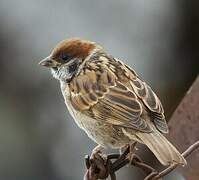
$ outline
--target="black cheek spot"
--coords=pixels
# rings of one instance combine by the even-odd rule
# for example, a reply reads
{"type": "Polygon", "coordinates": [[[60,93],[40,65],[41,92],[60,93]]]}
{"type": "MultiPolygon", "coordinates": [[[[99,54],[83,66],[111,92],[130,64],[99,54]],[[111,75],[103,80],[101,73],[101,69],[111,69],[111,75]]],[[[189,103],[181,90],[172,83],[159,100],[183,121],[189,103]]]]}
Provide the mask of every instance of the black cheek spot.
{"type": "Polygon", "coordinates": [[[74,63],[70,65],[69,68],[69,72],[70,74],[76,72],[77,68],[77,63],[74,63]]]}

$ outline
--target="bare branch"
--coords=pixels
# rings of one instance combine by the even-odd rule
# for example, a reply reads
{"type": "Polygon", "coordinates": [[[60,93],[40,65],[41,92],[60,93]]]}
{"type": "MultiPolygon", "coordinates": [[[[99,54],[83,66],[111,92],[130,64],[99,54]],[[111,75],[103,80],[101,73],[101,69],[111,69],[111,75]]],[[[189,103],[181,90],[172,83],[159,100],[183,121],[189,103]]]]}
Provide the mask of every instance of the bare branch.
{"type": "MultiPolygon", "coordinates": [[[[153,176],[152,180],[156,180],[162,177],[163,177],[168,174],[175,169],[175,168],[179,165],[175,163],[175,164],[170,165],[169,167],[164,170],[154,177],[153,176]]],[[[183,153],[182,154],[185,158],[187,157],[194,151],[198,148],[199,148],[199,141],[198,141],[192,145],[183,153]]]]}

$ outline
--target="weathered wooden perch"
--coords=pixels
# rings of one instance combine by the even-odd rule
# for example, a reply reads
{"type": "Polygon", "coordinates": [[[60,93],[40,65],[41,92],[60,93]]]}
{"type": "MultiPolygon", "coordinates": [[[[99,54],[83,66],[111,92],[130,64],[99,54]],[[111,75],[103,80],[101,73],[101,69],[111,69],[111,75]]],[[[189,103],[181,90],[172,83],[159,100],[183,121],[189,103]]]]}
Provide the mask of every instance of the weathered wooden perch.
{"type": "MultiPolygon", "coordinates": [[[[185,96],[169,121],[170,133],[168,136],[171,142],[177,146],[179,150],[183,151],[183,150],[187,149],[182,155],[185,157],[189,156],[193,151],[199,148],[199,86],[199,75],[196,80],[185,96]]],[[[126,157],[129,151],[129,148],[127,148],[123,155],[115,154],[106,155],[98,154],[90,158],[88,155],[85,159],[87,168],[86,174],[85,172],[84,180],[91,180],[104,179],[110,176],[112,180],[116,180],[115,172],[130,162],[126,157]],[[117,159],[114,162],[113,159],[117,159]]],[[[144,163],[139,156],[135,155],[131,163],[132,165],[142,169],[146,176],[145,180],[159,180],[177,167],[178,165],[174,164],[166,168],[162,171],[158,172],[149,165],[144,163]]],[[[189,179],[194,180],[198,180],[199,174],[198,168],[199,166],[199,151],[197,151],[187,160],[188,164],[186,167],[179,169],[183,175],[189,179]]]]}

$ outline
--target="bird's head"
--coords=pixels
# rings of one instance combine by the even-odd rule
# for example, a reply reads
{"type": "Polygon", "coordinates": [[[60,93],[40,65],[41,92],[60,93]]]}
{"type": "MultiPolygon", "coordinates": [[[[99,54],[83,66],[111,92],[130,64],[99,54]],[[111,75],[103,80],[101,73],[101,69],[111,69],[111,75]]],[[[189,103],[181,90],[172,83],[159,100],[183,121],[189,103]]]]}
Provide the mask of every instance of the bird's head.
{"type": "Polygon", "coordinates": [[[73,39],[65,40],[59,43],[52,51],[50,55],[38,63],[38,64],[46,67],[51,68],[52,73],[55,78],[62,81],[70,81],[70,80],[74,75],[78,73],[90,56],[96,52],[101,50],[103,48],[102,47],[93,42],[79,39],[75,38],[77,39],[73,39]]]}

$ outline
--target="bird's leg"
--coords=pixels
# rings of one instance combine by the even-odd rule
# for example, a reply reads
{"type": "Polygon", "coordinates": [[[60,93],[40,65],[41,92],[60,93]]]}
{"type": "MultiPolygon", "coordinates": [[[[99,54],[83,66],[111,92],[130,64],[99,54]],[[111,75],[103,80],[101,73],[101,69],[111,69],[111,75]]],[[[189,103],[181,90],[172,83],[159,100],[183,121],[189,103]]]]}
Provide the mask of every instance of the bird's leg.
{"type": "Polygon", "coordinates": [[[135,143],[130,144],[130,150],[128,155],[129,163],[130,165],[132,163],[135,153],[135,151],[138,149],[136,148],[137,142],[133,142],[135,143]]]}
{"type": "Polygon", "coordinates": [[[128,144],[124,145],[126,146],[121,147],[119,151],[120,153],[121,156],[127,149],[128,148],[131,146],[128,144]]]}
{"type": "Polygon", "coordinates": [[[137,142],[133,142],[135,143],[125,145],[124,147],[120,148],[120,155],[122,155],[125,151],[128,147],[129,148],[129,152],[127,156],[127,157],[129,160],[129,164],[131,164],[133,160],[136,149],[137,151],[136,146],[137,142]]]}

